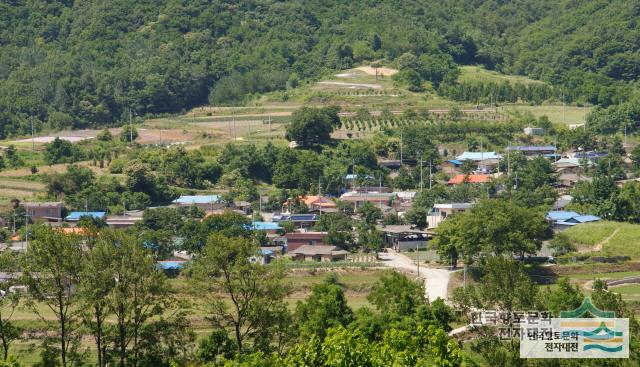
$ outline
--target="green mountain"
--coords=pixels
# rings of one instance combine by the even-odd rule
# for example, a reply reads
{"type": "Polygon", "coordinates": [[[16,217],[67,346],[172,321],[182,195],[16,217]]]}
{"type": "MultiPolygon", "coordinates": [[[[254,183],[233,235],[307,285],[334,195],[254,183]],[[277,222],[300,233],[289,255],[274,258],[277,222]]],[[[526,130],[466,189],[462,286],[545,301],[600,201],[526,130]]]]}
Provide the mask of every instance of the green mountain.
{"type": "Polygon", "coordinates": [[[30,132],[29,116],[36,118],[38,128],[45,126],[60,128],[114,124],[126,117],[130,108],[137,115],[171,113],[207,103],[219,105],[240,103],[255,94],[291,87],[334,70],[345,69],[366,61],[382,59],[390,62],[409,52],[436,70],[422,70],[421,78],[442,77],[453,64],[483,64],[489,69],[530,76],[566,87],[567,98],[607,105],[623,100],[640,72],[640,32],[637,24],[640,7],[636,2],[617,0],[512,1],[448,0],[379,1],[295,0],[291,1],[257,0],[230,1],[208,0],[117,0],[105,1],[5,0],[0,5],[0,136],[30,132]]]}

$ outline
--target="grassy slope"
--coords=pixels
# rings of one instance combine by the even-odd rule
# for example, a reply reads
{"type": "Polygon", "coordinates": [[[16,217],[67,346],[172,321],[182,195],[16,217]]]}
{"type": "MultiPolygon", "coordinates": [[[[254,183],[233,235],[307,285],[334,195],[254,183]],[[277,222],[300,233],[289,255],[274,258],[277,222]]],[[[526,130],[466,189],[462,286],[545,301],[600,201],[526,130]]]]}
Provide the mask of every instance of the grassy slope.
{"type": "Polygon", "coordinates": [[[602,242],[602,252],[607,255],[616,255],[629,256],[633,259],[640,259],[640,225],[619,222],[601,221],[602,222],[589,223],[578,225],[563,232],[568,236],[573,243],[581,247],[592,247],[597,245],[602,242]],[[617,230],[617,233],[613,233],[617,230]]]}
{"type": "Polygon", "coordinates": [[[495,71],[487,70],[480,66],[461,66],[460,69],[461,73],[458,79],[461,82],[505,82],[527,84],[543,84],[543,82],[529,78],[525,76],[511,75],[506,75],[495,71]]]}

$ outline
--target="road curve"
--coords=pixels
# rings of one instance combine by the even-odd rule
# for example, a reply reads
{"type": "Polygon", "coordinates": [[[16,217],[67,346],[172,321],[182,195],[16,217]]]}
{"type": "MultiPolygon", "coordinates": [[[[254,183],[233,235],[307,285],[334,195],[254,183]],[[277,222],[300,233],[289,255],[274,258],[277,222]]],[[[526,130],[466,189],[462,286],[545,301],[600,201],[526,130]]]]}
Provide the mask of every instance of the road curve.
{"type": "MultiPolygon", "coordinates": [[[[420,267],[419,272],[419,276],[425,280],[425,294],[430,301],[440,298],[446,301],[448,296],[447,291],[450,278],[450,272],[446,270],[424,267],[420,267]]],[[[404,255],[396,252],[385,252],[379,253],[379,257],[384,265],[398,269],[408,270],[415,274],[418,273],[418,268],[411,259],[404,255]]]]}

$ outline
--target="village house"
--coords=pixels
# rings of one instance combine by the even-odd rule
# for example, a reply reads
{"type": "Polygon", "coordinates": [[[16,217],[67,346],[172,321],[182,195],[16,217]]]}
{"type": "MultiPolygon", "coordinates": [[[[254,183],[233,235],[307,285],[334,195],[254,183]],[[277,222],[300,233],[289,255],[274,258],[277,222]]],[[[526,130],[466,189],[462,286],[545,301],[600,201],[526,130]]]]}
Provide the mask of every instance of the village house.
{"type": "Polygon", "coordinates": [[[349,251],[342,250],[335,246],[325,245],[303,245],[292,251],[289,251],[290,256],[297,261],[317,261],[321,262],[342,261],[346,260],[349,251]]]}
{"type": "Polygon", "coordinates": [[[273,222],[253,221],[250,227],[251,230],[265,231],[268,234],[275,234],[282,230],[282,227],[277,223],[273,222]]]}
{"type": "Polygon", "coordinates": [[[127,228],[132,226],[143,219],[142,216],[131,216],[123,215],[121,216],[107,216],[106,220],[106,224],[110,227],[115,228],[127,228]]]}
{"type": "Polygon", "coordinates": [[[54,222],[62,221],[62,214],[63,206],[61,202],[25,202],[21,204],[25,209],[26,213],[32,221],[56,221],[54,222]]]}
{"type": "Polygon", "coordinates": [[[405,251],[411,249],[416,250],[425,248],[428,238],[427,232],[412,228],[410,225],[389,225],[385,226],[377,226],[378,230],[383,233],[386,246],[397,251],[405,251]]]}
{"type": "Polygon", "coordinates": [[[313,214],[297,214],[281,213],[277,213],[272,216],[272,222],[293,222],[294,227],[302,229],[312,227],[319,219],[319,215],[313,214]]]}
{"type": "Polygon", "coordinates": [[[327,244],[324,242],[328,232],[292,232],[284,235],[273,240],[274,244],[286,247],[287,251],[292,251],[303,245],[318,246],[327,244]]]}
{"type": "Polygon", "coordinates": [[[455,176],[448,181],[447,180],[447,185],[451,185],[470,184],[485,184],[491,182],[491,176],[486,174],[470,174],[468,175],[460,174],[455,176]]]}
{"type": "Polygon", "coordinates": [[[427,215],[427,228],[432,229],[436,228],[439,224],[441,222],[453,214],[462,212],[467,211],[471,209],[473,205],[472,203],[442,203],[440,204],[434,204],[433,206],[427,215]]]}
{"type": "Polygon", "coordinates": [[[531,156],[531,157],[548,155],[556,153],[556,147],[549,145],[545,145],[541,146],[508,146],[506,149],[507,152],[520,152],[526,156],[531,156]]]}
{"type": "Polygon", "coordinates": [[[561,231],[579,224],[597,221],[601,221],[600,217],[592,215],[583,215],[573,211],[549,211],[546,216],[547,221],[553,226],[555,231],[561,231]]]}
{"type": "Polygon", "coordinates": [[[476,171],[486,173],[491,172],[497,168],[502,157],[502,156],[494,152],[465,152],[457,157],[456,156],[456,160],[462,162],[470,160],[474,162],[478,170],[476,171]]]}
{"type": "Polygon", "coordinates": [[[448,175],[456,175],[461,173],[460,168],[464,162],[454,159],[451,160],[448,160],[440,164],[440,168],[442,172],[446,173],[448,175]]]}
{"type": "Polygon", "coordinates": [[[340,198],[340,200],[353,204],[357,209],[368,202],[377,205],[383,205],[389,207],[393,206],[394,201],[397,197],[395,193],[375,192],[359,192],[352,191],[343,194],[340,198]]]}
{"type": "Polygon", "coordinates": [[[175,206],[184,207],[195,206],[206,211],[209,210],[223,209],[226,205],[218,195],[183,195],[176,199],[172,202],[175,206]]]}
{"type": "Polygon", "coordinates": [[[592,161],[584,159],[574,158],[565,158],[560,159],[553,163],[553,164],[557,173],[572,173],[577,174],[582,168],[586,167],[590,167],[594,165],[592,161]]]}
{"type": "Polygon", "coordinates": [[[312,212],[334,212],[337,206],[335,202],[328,198],[323,196],[313,196],[304,196],[299,198],[308,208],[312,212]]]}
{"type": "Polygon", "coordinates": [[[65,221],[70,222],[77,222],[83,217],[89,217],[102,220],[105,219],[106,213],[107,212],[98,211],[94,212],[86,211],[74,211],[69,213],[67,217],[65,217],[65,221]]]}

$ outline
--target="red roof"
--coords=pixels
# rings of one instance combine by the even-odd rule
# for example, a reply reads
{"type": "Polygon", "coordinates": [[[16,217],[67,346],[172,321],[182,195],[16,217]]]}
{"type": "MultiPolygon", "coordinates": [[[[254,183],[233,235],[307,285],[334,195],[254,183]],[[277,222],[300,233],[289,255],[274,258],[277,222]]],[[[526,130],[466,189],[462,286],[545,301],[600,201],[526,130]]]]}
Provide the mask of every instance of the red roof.
{"type": "Polygon", "coordinates": [[[465,175],[461,174],[455,176],[448,181],[447,184],[452,185],[456,185],[464,183],[488,183],[491,179],[490,175],[475,174],[473,175],[465,175]]]}

